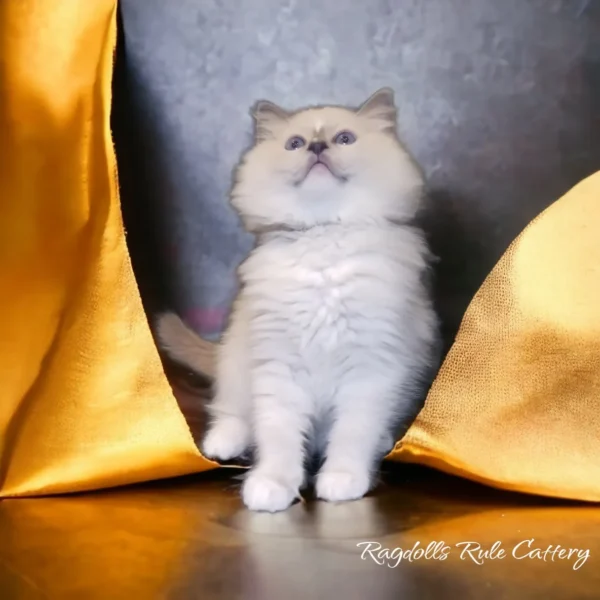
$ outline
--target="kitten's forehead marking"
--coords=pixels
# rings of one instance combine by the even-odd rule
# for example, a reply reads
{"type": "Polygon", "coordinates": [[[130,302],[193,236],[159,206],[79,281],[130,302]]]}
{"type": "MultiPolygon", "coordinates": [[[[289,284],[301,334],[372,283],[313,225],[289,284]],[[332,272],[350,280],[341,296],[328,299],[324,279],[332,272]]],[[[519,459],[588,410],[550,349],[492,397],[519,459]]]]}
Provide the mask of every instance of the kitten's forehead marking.
{"type": "Polygon", "coordinates": [[[314,138],[317,139],[321,138],[324,132],[324,124],[322,120],[321,119],[317,119],[314,124],[314,138]]]}

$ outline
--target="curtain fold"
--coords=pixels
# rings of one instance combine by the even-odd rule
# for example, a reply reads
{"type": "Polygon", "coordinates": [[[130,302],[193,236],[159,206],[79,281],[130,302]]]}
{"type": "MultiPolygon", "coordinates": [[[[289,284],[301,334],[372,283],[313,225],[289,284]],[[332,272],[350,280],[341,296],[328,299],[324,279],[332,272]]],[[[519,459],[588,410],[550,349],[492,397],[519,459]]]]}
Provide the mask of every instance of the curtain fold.
{"type": "Polygon", "coordinates": [[[0,110],[0,330],[0,494],[5,496],[85,490],[189,473],[212,466],[199,455],[165,377],[142,306],[126,246],[119,203],[116,166],[109,125],[113,61],[116,33],[116,0],[23,0],[3,3],[0,9],[2,88],[0,110]]]}
{"type": "Polygon", "coordinates": [[[600,501],[600,291],[600,172],[586,179],[541,214],[519,235],[487,278],[469,306],[453,346],[431,390],[424,409],[392,456],[397,459],[425,464],[496,487],[551,496],[592,501],[600,501]]]}

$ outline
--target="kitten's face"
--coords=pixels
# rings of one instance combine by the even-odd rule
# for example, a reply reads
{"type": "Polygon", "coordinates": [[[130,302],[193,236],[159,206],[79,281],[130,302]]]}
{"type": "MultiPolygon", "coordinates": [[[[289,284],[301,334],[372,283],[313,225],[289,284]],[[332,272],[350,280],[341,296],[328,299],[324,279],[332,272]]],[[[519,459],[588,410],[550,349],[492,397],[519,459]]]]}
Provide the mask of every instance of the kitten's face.
{"type": "Polygon", "coordinates": [[[257,133],[256,144],[245,156],[239,168],[237,182],[232,193],[232,204],[239,212],[250,232],[272,227],[305,228],[320,224],[372,222],[380,220],[406,220],[414,216],[420,197],[422,179],[419,171],[396,137],[395,109],[391,90],[381,90],[356,111],[337,107],[312,108],[291,114],[270,103],[258,103],[255,114],[257,133]]]}

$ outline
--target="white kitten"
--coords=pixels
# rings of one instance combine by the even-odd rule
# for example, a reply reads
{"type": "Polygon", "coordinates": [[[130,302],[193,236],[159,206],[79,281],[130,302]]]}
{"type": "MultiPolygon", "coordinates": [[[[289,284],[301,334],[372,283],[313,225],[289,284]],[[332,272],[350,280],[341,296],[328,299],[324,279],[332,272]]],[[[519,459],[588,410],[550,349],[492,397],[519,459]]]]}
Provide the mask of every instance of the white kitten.
{"type": "MultiPolygon", "coordinates": [[[[393,446],[396,428],[416,415],[415,387],[420,376],[436,365],[437,320],[424,281],[429,255],[423,234],[413,223],[422,195],[422,175],[396,137],[395,109],[392,90],[382,89],[356,111],[337,107],[312,108],[291,114],[270,103],[261,101],[255,108],[257,142],[241,161],[231,199],[249,231],[257,235],[257,245],[239,269],[240,291],[216,357],[216,396],[210,408],[213,420],[202,445],[205,455],[225,462],[254,446],[256,462],[243,484],[243,500],[250,509],[272,511],[287,509],[305,482],[305,459],[317,453],[325,458],[316,480],[317,497],[333,502],[361,498],[372,485],[379,461],[393,446]]],[[[161,317],[157,332],[163,348],[175,359],[203,372],[211,369],[212,349],[173,314],[161,317]]]]}

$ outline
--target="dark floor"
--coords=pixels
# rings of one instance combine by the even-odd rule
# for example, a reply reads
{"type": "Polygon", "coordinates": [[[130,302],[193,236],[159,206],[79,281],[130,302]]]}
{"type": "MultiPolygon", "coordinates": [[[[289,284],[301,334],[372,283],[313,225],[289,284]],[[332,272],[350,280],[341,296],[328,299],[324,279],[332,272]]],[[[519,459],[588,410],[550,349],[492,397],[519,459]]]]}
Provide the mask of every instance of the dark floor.
{"type": "Polygon", "coordinates": [[[238,499],[239,472],[228,469],[193,478],[86,495],[43,499],[0,501],[0,599],[5,600],[39,598],[64,599],[225,599],[246,598],[258,600],[420,598],[451,599],[520,598],[567,599],[600,598],[600,509],[501,493],[418,468],[389,466],[378,489],[370,497],[344,506],[308,501],[276,516],[246,512],[238,499]],[[375,548],[426,548],[432,541],[448,548],[415,560],[390,558],[387,564],[377,565],[375,548]],[[530,549],[556,547],[589,551],[589,557],[557,559],[522,558],[530,549]],[[485,551],[498,541],[506,555],[475,564],[476,553],[461,555],[460,542],[475,542],[485,551]],[[517,549],[517,558],[511,555],[517,543],[532,539],[536,540],[517,549]]]}

